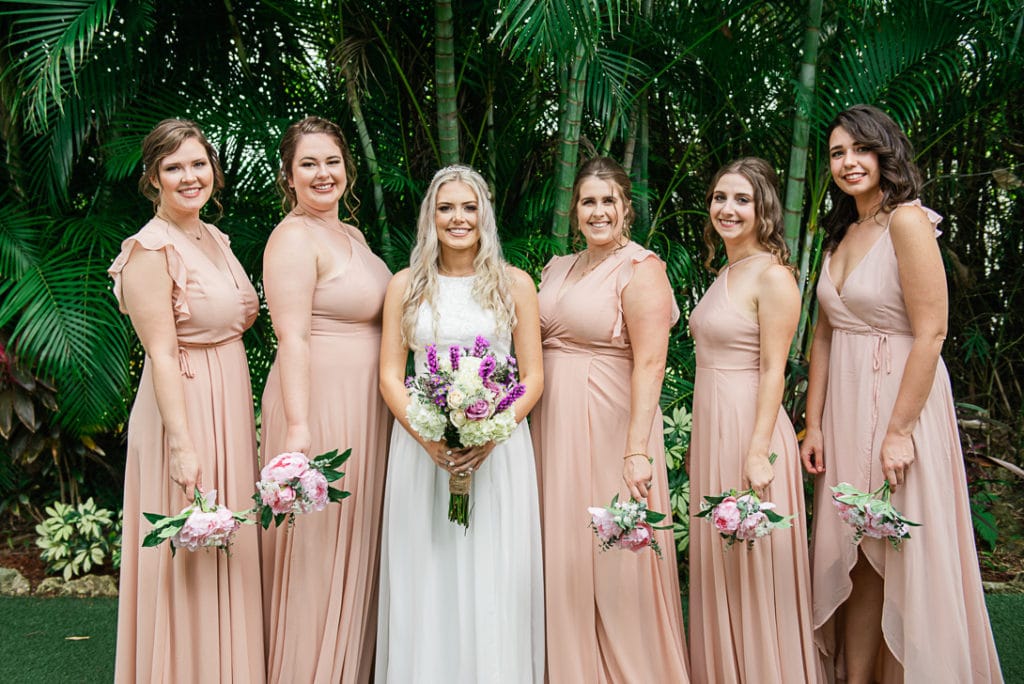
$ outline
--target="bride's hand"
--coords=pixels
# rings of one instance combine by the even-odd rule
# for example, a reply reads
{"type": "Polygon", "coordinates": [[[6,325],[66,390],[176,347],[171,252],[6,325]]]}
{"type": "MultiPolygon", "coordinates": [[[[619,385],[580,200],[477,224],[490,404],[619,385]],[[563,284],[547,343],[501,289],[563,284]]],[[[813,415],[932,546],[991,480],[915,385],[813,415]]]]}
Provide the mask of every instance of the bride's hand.
{"type": "Polygon", "coordinates": [[[460,450],[449,447],[445,440],[442,439],[437,441],[422,443],[423,448],[434,463],[439,467],[450,472],[455,472],[456,460],[459,456],[460,450]]]}
{"type": "Polygon", "coordinates": [[[454,449],[452,457],[456,464],[451,472],[462,472],[471,473],[477,470],[488,457],[495,447],[496,443],[492,441],[482,445],[455,451],[454,449]]]}

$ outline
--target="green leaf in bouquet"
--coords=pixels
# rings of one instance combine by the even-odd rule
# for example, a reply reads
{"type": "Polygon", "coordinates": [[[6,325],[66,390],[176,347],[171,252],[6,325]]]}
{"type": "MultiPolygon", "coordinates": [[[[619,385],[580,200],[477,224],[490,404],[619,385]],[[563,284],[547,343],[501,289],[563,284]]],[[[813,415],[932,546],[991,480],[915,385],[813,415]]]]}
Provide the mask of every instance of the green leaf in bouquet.
{"type": "Polygon", "coordinates": [[[351,495],[350,492],[341,490],[334,488],[328,488],[327,492],[328,494],[328,498],[330,502],[340,502],[351,495]]]}
{"type": "Polygon", "coordinates": [[[336,481],[340,479],[344,476],[344,473],[336,470],[328,469],[324,469],[322,473],[328,483],[336,481]]]}
{"type": "Polygon", "coordinates": [[[260,524],[264,529],[268,529],[273,519],[273,513],[269,505],[262,508],[260,515],[260,524]]]}
{"type": "Polygon", "coordinates": [[[158,514],[144,512],[142,515],[149,522],[154,524],[158,524],[162,521],[166,519],[166,516],[158,514]]]}
{"type": "Polygon", "coordinates": [[[658,512],[652,511],[648,509],[646,512],[646,521],[652,525],[661,521],[666,517],[666,514],[658,512]]]}

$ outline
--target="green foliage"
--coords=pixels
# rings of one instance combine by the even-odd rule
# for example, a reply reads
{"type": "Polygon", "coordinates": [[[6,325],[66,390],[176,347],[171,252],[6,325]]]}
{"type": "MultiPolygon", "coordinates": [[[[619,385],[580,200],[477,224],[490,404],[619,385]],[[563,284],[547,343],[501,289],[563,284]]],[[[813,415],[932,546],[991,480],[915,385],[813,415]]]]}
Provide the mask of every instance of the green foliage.
{"type": "Polygon", "coordinates": [[[62,574],[65,580],[88,573],[94,568],[109,562],[112,568],[120,567],[121,517],[120,511],[116,518],[110,510],[98,508],[91,497],[75,507],[58,501],[45,508],[48,517],[36,526],[37,544],[42,550],[41,557],[47,564],[48,572],[62,574]]]}
{"type": "Polygon", "coordinates": [[[990,551],[995,549],[999,535],[999,528],[997,520],[990,510],[991,504],[998,500],[998,496],[986,491],[977,491],[970,498],[970,506],[974,528],[979,537],[986,545],[990,551]]]}

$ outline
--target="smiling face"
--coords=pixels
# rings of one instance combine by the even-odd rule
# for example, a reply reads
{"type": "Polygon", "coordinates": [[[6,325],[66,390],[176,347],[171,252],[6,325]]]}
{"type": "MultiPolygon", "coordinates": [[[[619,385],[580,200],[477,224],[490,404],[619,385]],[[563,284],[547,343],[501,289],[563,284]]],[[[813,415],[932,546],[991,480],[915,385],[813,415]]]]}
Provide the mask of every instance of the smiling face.
{"type": "Polygon", "coordinates": [[[479,212],[479,204],[477,196],[472,187],[462,181],[454,180],[443,184],[438,188],[434,216],[437,238],[442,247],[455,250],[477,249],[480,239],[478,226],[479,212]]]}
{"type": "Polygon", "coordinates": [[[301,136],[297,142],[288,180],[289,186],[295,191],[297,204],[314,211],[336,211],[347,185],[347,179],[343,154],[335,139],[325,133],[309,133],[301,136]]]}
{"type": "Polygon", "coordinates": [[[756,209],[754,188],[748,179],[738,173],[726,173],[717,182],[712,192],[709,208],[709,214],[715,231],[727,245],[738,245],[748,241],[757,242],[758,220],[756,209]]]}
{"type": "Polygon", "coordinates": [[[157,173],[150,183],[159,191],[159,201],[161,209],[174,215],[190,215],[197,216],[212,194],[215,174],[206,150],[202,143],[193,136],[184,139],[176,150],[159,160],[157,173]]]}
{"type": "Polygon", "coordinates": [[[611,244],[619,245],[622,241],[625,208],[620,189],[613,183],[594,176],[590,176],[581,181],[578,188],[578,198],[575,208],[578,227],[584,236],[589,247],[598,247],[611,244]]]}
{"type": "Polygon", "coordinates": [[[854,197],[872,197],[879,192],[881,178],[878,154],[856,140],[844,127],[838,126],[832,132],[829,138],[829,148],[830,170],[833,179],[843,192],[854,197]]]}

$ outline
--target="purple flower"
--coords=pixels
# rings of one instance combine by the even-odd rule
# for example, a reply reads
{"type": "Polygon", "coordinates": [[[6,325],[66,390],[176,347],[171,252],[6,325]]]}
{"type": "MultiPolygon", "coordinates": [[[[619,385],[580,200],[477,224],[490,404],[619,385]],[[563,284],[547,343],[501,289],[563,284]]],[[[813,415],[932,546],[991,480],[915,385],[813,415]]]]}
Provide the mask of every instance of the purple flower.
{"type": "MultiPolygon", "coordinates": [[[[493,356],[489,355],[484,357],[480,365],[478,373],[480,378],[484,380],[488,380],[495,370],[496,365],[496,361],[493,356]]],[[[478,341],[482,339],[478,337],[478,341]]]]}
{"type": "Polygon", "coordinates": [[[474,346],[471,354],[476,357],[483,357],[489,347],[489,341],[484,337],[478,335],[475,340],[474,346]]]}
{"type": "Polygon", "coordinates": [[[525,385],[520,384],[516,384],[498,404],[495,410],[495,415],[506,410],[525,393],[525,385]]]}
{"type": "Polygon", "coordinates": [[[459,367],[459,361],[461,354],[461,350],[460,346],[456,344],[457,345],[452,345],[449,349],[449,357],[452,369],[457,371],[459,367]]]}
{"type": "Polygon", "coordinates": [[[466,408],[465,413],[467,419],[470,420],[477,421],[486,419],[490,414],[490,404],[485,400],[481,398],[466,408]]]}
{"type": "Polygon", "coordinates": [[[426,354],[428,370],[432,374],[437,374],[439,371],[436,345],[431,344],[426,346],[426,354]]]}

